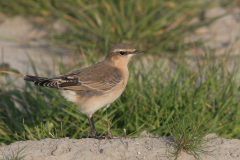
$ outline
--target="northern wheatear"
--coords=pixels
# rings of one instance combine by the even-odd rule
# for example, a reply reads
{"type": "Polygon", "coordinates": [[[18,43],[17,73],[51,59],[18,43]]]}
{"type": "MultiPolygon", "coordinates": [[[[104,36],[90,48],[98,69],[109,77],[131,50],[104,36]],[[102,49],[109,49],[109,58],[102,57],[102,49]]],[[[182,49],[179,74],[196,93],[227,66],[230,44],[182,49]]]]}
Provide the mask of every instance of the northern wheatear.
{"type": "Polygon", "coordinates": [[[115,101],[124,91],[128,81],[129,73],[127,65],[131,57],[136,54],[143,52],[135,49],[133,47],[127,44],[117,44],[111,48],[108,54],[104,60],[89,67],[79,70],[73,71],[57,77],[51,78],[46,78],[26,75],[24,80],[34,82],[35,85],[59,89],[64,97],[69,101],[75,103],[83,114],[87,115],[91,128],[91,132],[93,137],[97,137],[97,134],[94,123],[93,114],[94,113],[101,108],[115,101]]]}

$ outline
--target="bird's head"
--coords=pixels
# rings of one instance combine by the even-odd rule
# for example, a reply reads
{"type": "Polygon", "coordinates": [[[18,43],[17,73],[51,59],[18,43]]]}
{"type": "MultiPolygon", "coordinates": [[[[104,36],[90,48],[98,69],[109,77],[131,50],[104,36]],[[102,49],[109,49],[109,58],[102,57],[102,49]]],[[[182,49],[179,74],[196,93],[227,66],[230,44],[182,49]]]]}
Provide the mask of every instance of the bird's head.
{"type": "Polygon", "coordinates": [[[114,46],[110,49],[106,58],[106,60],[111,62],[119,64],[119,63],[122,64],[126,63],[127,64],[133,55],[139,54],[140,53],[144,51],[134,49],[131,45],[126,44],[122,43],[123,44],[118,44],[114,46]]]}

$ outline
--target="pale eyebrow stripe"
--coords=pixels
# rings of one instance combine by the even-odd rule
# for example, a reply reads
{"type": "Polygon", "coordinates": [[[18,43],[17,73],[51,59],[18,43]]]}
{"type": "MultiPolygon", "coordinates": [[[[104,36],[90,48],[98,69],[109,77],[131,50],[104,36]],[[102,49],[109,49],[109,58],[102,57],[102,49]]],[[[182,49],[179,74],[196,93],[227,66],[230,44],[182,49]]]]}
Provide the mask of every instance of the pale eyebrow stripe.
{"type": "Polygon", "coordinates": [[[114,49],[113,52],[121,52],[119,51],[127,52],[131,52],[135,51],[135,49],[131,50],[133,49],[127,49],[129,50],[125,49],[114,49]]]}

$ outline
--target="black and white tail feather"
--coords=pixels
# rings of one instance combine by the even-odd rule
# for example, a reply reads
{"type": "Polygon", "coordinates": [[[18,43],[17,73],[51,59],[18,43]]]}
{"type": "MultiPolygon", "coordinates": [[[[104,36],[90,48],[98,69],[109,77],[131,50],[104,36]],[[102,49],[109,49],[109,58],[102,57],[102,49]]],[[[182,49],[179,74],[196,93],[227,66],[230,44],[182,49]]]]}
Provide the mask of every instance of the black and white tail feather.
{"type": "Polygon", "coordinates": [[[40,77],[36,76],[24,75],[24,80],[32,82],[34,82],[35,85],[46,87],[59,89],[60,88],[66,87],[67,86],[77,85],[79,83],[77,78],[71,77],[62,77],[48,78],[40,77]]]}

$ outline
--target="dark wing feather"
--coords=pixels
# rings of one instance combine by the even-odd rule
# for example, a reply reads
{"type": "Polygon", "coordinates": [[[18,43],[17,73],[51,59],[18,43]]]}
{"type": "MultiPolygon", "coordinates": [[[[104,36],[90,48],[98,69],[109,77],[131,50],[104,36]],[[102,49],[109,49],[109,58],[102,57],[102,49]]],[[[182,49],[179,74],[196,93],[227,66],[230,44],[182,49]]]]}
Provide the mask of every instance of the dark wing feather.
{"type": "Polygon", "coordinates": [[[24,80],[34,82],[35,86],[36,85],[53,88],[59,88],[65,90],[73,90],[78,91],[89,90],[108,91],[110,90],[119,84],[122,80],[121,73],[119,69],[100,62],[90,67],[75,71],[62,75],[58,77],[51,78],[47,78],[34,76],[25,76],[24,80]]]}
{"type": "Polygon", "coordinates": [[[61,76],[68,77],[70,77],[78,80],[78,85],[72,85],[66,86],[62,89],[71,90],[93,90],[106,91],[110,90],[119,84],[122,80],[121,71],[117,68],[107,65],[106,63],[100,62],[90,67],[75,71],[67,73],[67,74],[61,76]]]}
{"type": "MultiPolygon", "coordinates": [[[[69,85],[64,87],[63,89],[70,90],[93,90],[106,91],[110,90],[119,84],[122,80],[120,74],[116,73],[114,74],[105,74],[107,75],[103,78],[98,79],[100,80],[90,80],[92,79],[86,80],[81,80],[81,78],[80,76],[76,76],[79,77],[80,85],[69,85]]],[[[90,77],[94,79],[97,74],[93,76],[90,77]]]]}

